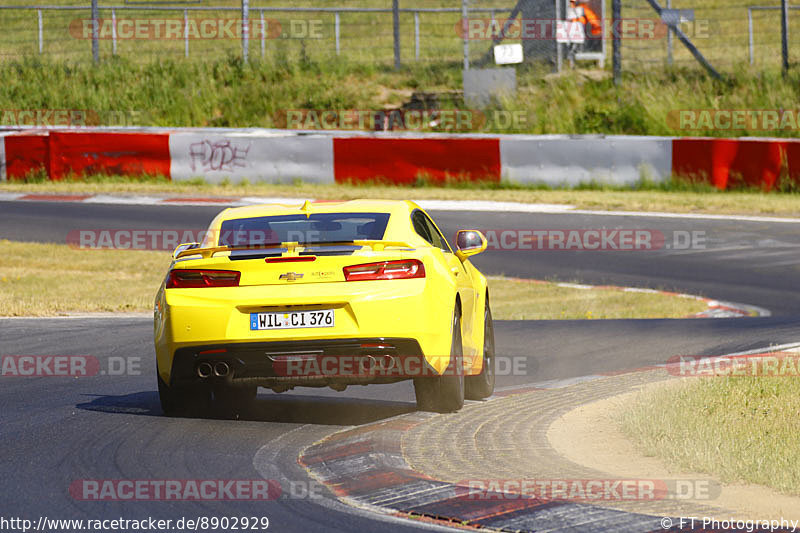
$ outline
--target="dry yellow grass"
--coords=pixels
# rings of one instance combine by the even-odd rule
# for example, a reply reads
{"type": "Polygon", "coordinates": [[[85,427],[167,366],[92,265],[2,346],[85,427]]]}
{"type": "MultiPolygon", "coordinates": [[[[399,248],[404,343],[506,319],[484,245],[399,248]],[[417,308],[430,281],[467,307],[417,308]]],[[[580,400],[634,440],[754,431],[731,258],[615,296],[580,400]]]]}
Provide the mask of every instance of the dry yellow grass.
{"type": "Polygon", "coordinates": [[[601,319],[642,318],[682,318],[706,310],[707,306],[703,301],[656,293],[625,292],[615,288],[606,288],[586,289],[564,286],[554,283],[526,280],[520,280],[497,277],[490,277],[489,282],[493,316],[498,319],[515,320],[601,319]]]}
{"type": "Polygon", "coordinates": [[[65,245],[12,242],[0,239],[0,316],[52,316],[61,314],[91,312],[143,312],[152,310],[155,293],[170,263],[170,254],[165,252],[112,250],[78,250],[65,245]]]}
{"type": "Polygon", "coordinates": [[[746,482],[767,486],[787,494],[800,495],[800,444],[796,436],[800,429],[800,382],[795,377],[710,377],[692,379],[673,387],[662,387],[639,393],[620,414],[621,428],[645,454],[663,459],[671,467],[684,471],[704,472],[717,476],[725,482],[746,482]]]}

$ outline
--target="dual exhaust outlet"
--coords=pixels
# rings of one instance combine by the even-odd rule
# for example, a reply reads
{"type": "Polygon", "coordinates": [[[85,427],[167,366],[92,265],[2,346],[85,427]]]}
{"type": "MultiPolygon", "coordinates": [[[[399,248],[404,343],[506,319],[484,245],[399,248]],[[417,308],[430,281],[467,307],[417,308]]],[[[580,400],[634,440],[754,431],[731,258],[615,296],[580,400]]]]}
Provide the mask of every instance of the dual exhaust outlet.
{"type": "Polygon", "coordinates": [[[375,370],[376,368],[385,369],[391,368],[395,363],[395,357],[391,355],[385,354],[376,356],[370,355],[361,358],[360,363],[361,369],[368,371],[375,370]]]}
{"type": "MultiPolygon", "coordinates": [[[[213,377],[223,378],[229,375],[231,371],[230,365],[224,361],[220,361],[213,364],[211,362],[203,361],[197,365],[196,370],[197,376],[202,379],[213,377]]],[[[390,355],[380,355],[378,356],[368,355],[361,358],[360,363],[361,369],[367,371],[374,370],[377,368],[386,369],[392,367],[395,363],[395,357],[390,355]]]]}
{"type": "Polygon", "coordinates": [[[213,376],[221,378],[226,377],[230,372],[230,367],[228,363],[223,361],[220,361],[213,364],[209,362],[202,362],[197,365],[196,372],[198,377],[205,379],[213,376]]]}

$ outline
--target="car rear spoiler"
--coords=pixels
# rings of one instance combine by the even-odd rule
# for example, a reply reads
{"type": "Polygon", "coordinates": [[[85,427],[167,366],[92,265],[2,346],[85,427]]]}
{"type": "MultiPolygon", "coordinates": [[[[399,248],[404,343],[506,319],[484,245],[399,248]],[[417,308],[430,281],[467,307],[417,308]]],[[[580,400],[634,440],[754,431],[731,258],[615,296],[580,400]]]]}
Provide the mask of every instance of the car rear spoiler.
{"type": "Polygon", "coordinates": [[[199,255],[206,259],[211,258],[215,253],[224,252],[246,250],[257,250],[266,249],[285,248],[289,254],[295,253],[298,248],[330,246],[352,245],[366,247],[370,247],[375,251],[383,251],[386,247],[413,249],[416,247],[406,242],[398,241],[370,240],[353,240],[351,241],[343,241],[319,243],[306,243],[290,242],[263,244],[248,246],[220,246],[201,248],[188,248],[178,253],[175,257],[176,260],[183,257],[199,255]]]}

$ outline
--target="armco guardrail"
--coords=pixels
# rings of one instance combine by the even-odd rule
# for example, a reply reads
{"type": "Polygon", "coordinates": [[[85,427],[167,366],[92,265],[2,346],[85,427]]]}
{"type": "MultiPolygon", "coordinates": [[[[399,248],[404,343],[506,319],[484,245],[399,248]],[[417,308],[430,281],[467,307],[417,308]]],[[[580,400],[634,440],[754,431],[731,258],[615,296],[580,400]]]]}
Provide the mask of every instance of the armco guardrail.
{"type": "Polygon", "coordinates": [[[33,172],[45,172],[54,181],[73,174],[162,175],[178,181],[201,177],[212,184],[226,179],[271,182],[285,182],[295,179],[324,183],[379,180],[408,185],[423,177],[437,183],[451,178],[472,181],[509,181],[558,185],[572,185],[593,180],[620,185],[633,184],[645,177],[654,181],[668,180],[672,175],[689,176],[712,184],[721,189],[743,183],[772,188],[781,177],[796,181],[800,175],[800,140],[743,138],[737,139],[618,136],[407,134],[273,130],[189,129],[95,129],[86,130],[20,129],[0,133],[0,179],[20,179],[33,172]]]}

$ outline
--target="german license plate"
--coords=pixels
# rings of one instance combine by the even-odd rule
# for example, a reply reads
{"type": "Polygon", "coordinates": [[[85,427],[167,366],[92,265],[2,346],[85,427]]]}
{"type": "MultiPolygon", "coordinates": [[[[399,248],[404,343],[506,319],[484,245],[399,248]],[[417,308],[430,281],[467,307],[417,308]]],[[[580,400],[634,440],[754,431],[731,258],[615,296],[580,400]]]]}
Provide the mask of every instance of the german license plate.
{"type": "Polygon", "coordinates": [[[325,310],[301,311],[270,313],[250,313],[250,330],[266,330],[285,329],[308,328],[334,327],[334,309],[327,309],[325,310]]]}

